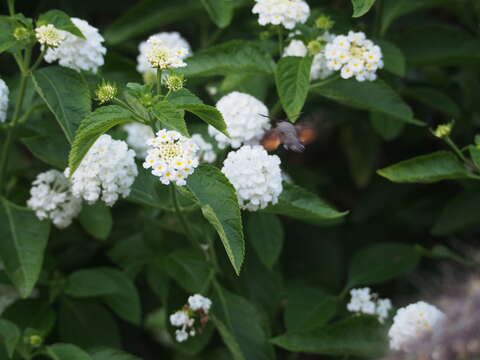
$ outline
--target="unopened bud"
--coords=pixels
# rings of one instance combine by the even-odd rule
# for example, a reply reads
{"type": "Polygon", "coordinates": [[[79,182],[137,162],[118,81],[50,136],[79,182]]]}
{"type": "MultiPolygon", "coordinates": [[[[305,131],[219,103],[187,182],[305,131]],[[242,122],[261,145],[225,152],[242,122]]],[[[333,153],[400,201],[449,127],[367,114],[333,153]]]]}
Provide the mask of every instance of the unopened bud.
{"type": "Polygon", "coordinates": [[[307,47],[310,55],[316,55],[320,53],[323,49],[323,45],[319,41],[313,40],[308,43],[307,47]]]}
{"type": "Polygon", "coordinates": [[[23,26],[19,26],[14,29],[13,34],[14,38],[19,41],[24,41],[29,40],[32,35],[32,33],[30,30],[23,26]]]}
{"type": "Polygon", "coordinates": [[[169,75],[166,80],[165,82],[165,86],[166,86],[168,90],[175,92],[180,90],[183,88],[184,84],[184,79],[183,75],[169,75]]]}
{"type": "Polygon", "coordinates": [[[25,337],[25,343],[33,347],[37,347],[41,346],[43,342],[43,338],[39,335],[31,335],[25,337]]]}
{"type": "Polygon", "coordinates": [[[117,93],[117,87],[110,83],[104,82],[97,88],[96,93],[96,98],[99,103],[102,104],[112,101],[115,97],[117,93]]]}
{"type": "Polygon", "coordinates": [[[330,17],[325,15],[322,15],[316,19],[315,24],[315,25],[318,29],[327,31],[331,29],[333,27],[334,23],[334,22],[330,17]]]}
{"type": "Polygon", "coordinates": [[[448,123],[450,124],[443,124],[438,126],[433,133],[436,137],[441,138],[447,137],[451,133],[452,127],[452,123],[448,123]]]}

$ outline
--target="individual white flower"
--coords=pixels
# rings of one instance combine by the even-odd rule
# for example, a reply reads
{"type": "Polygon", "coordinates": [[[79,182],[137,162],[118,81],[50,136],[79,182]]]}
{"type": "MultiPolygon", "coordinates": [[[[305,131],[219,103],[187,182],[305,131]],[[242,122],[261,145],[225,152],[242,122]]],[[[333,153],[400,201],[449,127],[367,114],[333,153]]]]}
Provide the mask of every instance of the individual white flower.
{"type": "Polygon", "coordinates": [[[212,163],[216,160],[217,156],[212,144],[204,140],[204,138],[199,134],[193,134],[191,138],[197,145],[199,149],[199,153],[198,154],[200,163],[201,162],[208,163],[212,163]]]}
{"type": "Polygon", "coordinates": [[[393,320],[393,324],[390,329],[388,334],[390,339],[390,347],[394,350],[399,350],[408,351],[409,345],[414,340],[431,331],[441,323],[445,316],[443,312],[436,307],[423,301],[420,301],[399,309],[398,310],[393,320]]]}
{"type": "Polygon", "coordinates": [[[166,185],[173,183],[179,186],[186,185],[186,178],[193,173],[199,163],[198,154],[198,147],[194,140],[186,137],[175,131],[163,129],[157,132],[155,137],[148,140],[147,143],[149,147],[145,161],[143,165],[145,169],[152,168],[152,174],[159,177],[161,182],[166,185]]]}
{"type": "MultiPolygon", "coordinates": [[[[311,80],[322,80],[330,76],[334,71],[327,66],[327,60],[325,56],[325,48],[322,51],[314,55],[310,75],[311,80]]],[[[291,56],[304,57],[308,55],[308,50],[303,41],[299,40],[293,39],[289,44],[284,50],[283,56],[291,56]]],[[[316,39],[318,41],[328,43],[336,36],[326,31],[325,34],[316,39]]]]}
{"type": "Polygon", "coordinates": [[[50,24],[40,26],[35,29],[35,35],[39,43],[43,46],[47,46],[53,48],[58,47],[65,39],[65,32],[56,28],[53,24],[50,24]]]}
{"type": "Polygon", "coordinates": [[[282,180],[282,173],[280,167],[281,162],[279,157],[275,155],[269,155],[263,147],[259,146],[251,146],[245,145],[238,150],[230,152],[224,162],[222,171],[226,176],[235,188],[239,203],[241,208],[254,211],[264,208],[271,204],[277,204],[279,195],[283,192],[282,180]]]}
{"type": "Polygon", "coordinates": [[[1,79],[0,80],[0,123],[5,122],[6,120],[9,101],[9,90],[5,82],[1,79]]]}
{"type": "Polygon", "coordinates": [[[78,215],[81,210],[81,200],[72,195],[70,183],[67,178],[60,172],[56,170],[50,170],[39,174],[33,182],[30,191],[31,198],[27,201],[27,206],[32,209],[40,220],[51,219],[54,225],[60,228],[64,228],[70,225],[73,219],[78,215]]]}
{"type": "MultiPolygon", "coordinates": [[[[178,47],[186,49],[186,58],[191,54],[191,48],[188,42],[177,32],[162,32],[151,36],[149,39],[158,39],[164,42],[168,48],[173,48],[178,47]]],[[[154,72],[147,58],[147,54],[151,46],[147,41],[140,42],[139,48],[139,54],[137,58],[137,71],[143,74],[150,72],[154,72]]]]}
{"type": "MultiPolygon", "coordinates": [[[[101,135],[88,151],[77,169],[73,174],[71,178],[73,195],[82,198],[91,204],[95,202],[100,198],[108,205],[111,206],[118,200],[119,196],[126,197],[130,194],[132,184],[138,174],[138,170],[135,161],[135,152],[129,148],[124,141],[113,140],[108,134],[101,135]]],[[[69,167],[66,170],[66,176],[69,176],[69,167]]]]}
{"type": "Polygon", "coordinates": [[[19,294],[15,288],[9,285],[4,284],[0,284],[0,316],[3,312],[7,308],[19,299],[20,299],[20,295],[19,294]]]}
{"type": "Polygon", "coordinates": [[[176,339],[177,342],[183,342],[187,340],[189,336],[189,334],[184,329],[180,329],[175,331],[176,339]]]}
{"type": "Polygon", "coordinates": [[[127,137],[126,141],[129,146],[135,151],[137,157],[141,159],[145,159],[149,147],[147,144],[148,139],[154,138],[155,136],[150,126],[134,122],[123,125],[123,129],[127,132],[127,137]]]}
{"type": "Polygon", "coordinates": [[[206,313],[208,314],[208,312],[212,304],[211,300],[199,294],[195,294],[195,295],[189,297],[188,299],[188,303],[191,309],[191,310],[195,311],[202,310],[206,313]]]}
{"type": "Polygon", "coordinates": [[[91,71],[96,73],[99,67],[104,64],[104,56],[106,53],[106,48],[101,44],[105,41],[96,28],[90,25],[87,21],[76,18],[71,18],[72,21],[86,38],[82,38],[65,31],[61,31],[64,36],[64,40],[55,48],[49,48],[45,55],[45,61],[51,63],[58,60],[61,66],[73,69],[77,71],[91,71]]]}
{"type": "Polygon", "coordinates": [[[325,48],[325,55],[328,68],[333,71],[341,70],[341,77],[345,79],[355,77],[357,81],[363,81],[367,80],[372,81],[377,78],[376,71],[383,68],[382,52],[380,47],[374,44],[372,41],[368,40],[363,32],[354,32],[350,31],[347,36],[343,35],[337,36],[328,43],[325,48]]]}
{"type": "Polygon", "coordinates": [[[216,106],[224,118],[230,138],[226,136],[212,126],[208,127],[209,134],[216,139],[219,149],[223,149],[229,145],[234,148],[238,148],[243,144],[247,144],[251,145],[258,144],[263,137],[265,132],[271,128],[268,116],[268,109],[262,102],[251,95],[239,92],[232,92],[223,97],[217,102],[216,106]]]}
{"type": "Polygon", "coordinates": [[[174,68],[185,67],[186,63],[183,61],[189,54],[189,48],[185,47],[181,42],[175,41],[160,35],[152,35],[147,41],[145,47],[145,58],[150,68],[159,69],[170,69],[174,68]]]}
{"type": "Polygon", "coordinates": [[[352,289],[350,292],[351,296],[351,300],[347,305],[347,310],[351,312],[368,314],[377,316],[380,322],[383,323],[388,316],[390,310],[392,306],[390,299],[378,299],[378,295],[371,292],[369,287],[364,288],[352,289]]]}
{"type": "Polygon", "coordinates": [[[188,325],[189,321],[189,315],[187,311],[181,310],[180,310],[171,315],[170,316],[170,323],[174,326],[180,327],[181,326],[188,325]]]}
{"type": "Polygon", "coordinates": [[[255,0],[256,2],[252,10],[253,14],[259,14],[258,23],[263,26],[268,24],[281,25],[287,29],[293,29],[296,25],[298,23],[304,24],[307,20],[310,14],[310,7],[305,1],[301,0],[255,0]]]}

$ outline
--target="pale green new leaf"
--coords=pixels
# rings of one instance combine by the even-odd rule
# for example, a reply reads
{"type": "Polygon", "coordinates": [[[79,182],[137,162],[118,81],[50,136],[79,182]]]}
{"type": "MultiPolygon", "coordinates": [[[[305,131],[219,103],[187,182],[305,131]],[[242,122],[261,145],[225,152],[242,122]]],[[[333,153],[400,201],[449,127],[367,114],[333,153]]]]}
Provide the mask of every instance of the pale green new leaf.
{"type": "MultiPolygon", "coordinates": [[[[353,13],[353,17],[360,17],[366,14],[371,8],[374,4],[376,0],[351,0],[352,2],[354,12],[353,13]]],[[[381,1],[383,0],[378,0],[381,1]]]]}
{"type": "Polygon", "coordinates": [[[0,197],[0,257],[3,262],[6,273],[21,295],[24,298],[30,295],[39,277],[43,262],[44,254],[50,231],[50,224],[47,220],[42,221],[38,219],[33,211],[16,205],[0,197]]]}
{"type": "Polygon", "coordinates": [[[68,141],[72,143],[75,133],[83,118],[89,114],[91,110],[91,100],[88,85],[82,78],[80,74],[74,70],[63,67],[55,66],[51,66],[35,71],[32,75],[33,82],[38,93],[55,117],[65,134],[68,141]]]}
{"type": "Polygon", "coordinates": [[[430,154],[417,157],[403,161],[377,171],[378,174],[394,182],[421,183],[431,183],[449,179],[469,178],[469,173],[465,167],[452,152],[444,151],[439,151],[430,154]]]}
{"type": "Polygon", "coordinates": [[[69,157],[69,162],[70,174],[73,174],[80,164],[83,158],[91,147],[99,137],[115,126],[129,121],[132,119],[132,115],[128,110],[116,105],[112,105],[108,106],[100,107],[83,119],[74,139],[69,157]]]}
{"type": "Polygon", "coordinates": [[[245,255],[245,246],[240,209],[234,187],[225,176],[218,168],[207,165],[201,165],[195,171],[187,180],[187,185],[197,200],[202,210],[203,215],[212,225],[215,228],[221,239],[227,254],[237,274],[239,274],[245,255]]]}
{"type": "Polygon", "coordinates": [[[310,81],[310,71],[313,59],[311,56],[305,57],[290,56],[281,58],[277,65],[275,73],[275,78],[277,90],[283,107],[291,122],[295,122],[305,103],[308,94],[310,81]]]}

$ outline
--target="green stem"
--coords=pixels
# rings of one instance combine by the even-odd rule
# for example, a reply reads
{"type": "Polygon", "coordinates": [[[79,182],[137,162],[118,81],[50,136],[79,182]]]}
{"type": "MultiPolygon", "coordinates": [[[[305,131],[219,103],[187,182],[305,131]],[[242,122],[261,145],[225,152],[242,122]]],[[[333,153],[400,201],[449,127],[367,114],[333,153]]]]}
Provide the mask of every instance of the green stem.
{"type": "Polygon", "coordinates": [[[464,156],[462,152],[451,139],[448,135],[444,139],[445,141],[453,150],[459,157],[461,160],[468,164],[470,164],[470,161],[464,156]]]}
{"type": "Polygon", "coordinates": [[[8,132],[2,151],[0,155],[0,194],[3,194],[3,184],[8,164],[8,157],[10,150],[11,145],[15,134],[16,126],[20,117],[19,115],[22,107],[25,95],[26,88],[28,81],[28,75],[22,73],[21,75],[19,91],[13,115],[12,125],[8,132]]]}
{"type": "Polygon", "coordinates": [[[279,56],[281,57],[283,53],[283,29],[281,25],[279,25],[278,28],[278,33],[279,51],[279,56]]]}
{"type": "Polygon", "coordinates": [[[157,69],[156,76],[157,94],[157,95],[161,95],[161,82],[162,70],[158,68],[157,69]]]}
{"type": "Polygon", "coordinates": [[[47,47],[44,47],[41,52],[39,56],[33,65],[30,69],[30,71],[32,74],[41,63],[47,50],[47,47]]]}
{"type": "Polygon", "coordinates": [[[13,16],[15,13],[15,4],[14,0],[7,0],[8,8],[10,16],[13,16]]]}

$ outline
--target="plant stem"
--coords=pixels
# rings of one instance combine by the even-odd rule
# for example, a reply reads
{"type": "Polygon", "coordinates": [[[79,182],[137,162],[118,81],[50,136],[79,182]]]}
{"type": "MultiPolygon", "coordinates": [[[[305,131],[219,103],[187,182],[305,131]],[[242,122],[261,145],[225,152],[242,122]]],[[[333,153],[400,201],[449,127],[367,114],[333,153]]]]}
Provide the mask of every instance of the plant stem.
{"type": "Polygon", "coordinates": [[[185,219],[180,209],[180,208],[177,195],[177,191],[175,185],[171,182],[170,187],[171,197],[177,217],[187,236],[187,237],[191,242],[193,246],[200,249],[204,251],[200,245],[195,239],[188,223],[185,219]]]}
{"type": "Polygon", "coordinates": [[[7,0],[8,8],[10,16],[13,16],[15,13],[15,4],[14,0],[7,0]]]}
{"type": "Polygon", "coordinates": [[[31,67],[30,71],[32,74],[41,63],[47,50],[47,47],[44,47],[41,52],[39,56],[32,67],[31,67]]]}
{"type": "Polygon", "coordinates": [[[8,164],[8,157],[10,150],[11,145],[15,134],[16,126],[20,117],[19,115],[22,107],[25,95],[26,88],[28,81],[28,75],[22,72],[20,82],[19,92],[18,94],[13,116],[12,125],[8,132],[2,151],[0,155],[0,194],[3,194],[4,189],[3,184],[8,164]]]}
{"type": "Polygon", "coordinates": [[[161,95],[161,82],[162,70],[158,68],[157,69],[156,76],[157,94],[157,95],[161,95]]]}
{"type": "Polygon", "coordinates": [[[279,51],[279,56],[281,57],[283,53],[283,30],[281,25],[279,25],[278,28],[278,33],[279,51]]]}
{"type": "Polygon", "coordinates": [[[467,164],[471,164],[471,162],[464,156],[462,152],[451,139],[448,135],[444,139],[445,141],[459,157],[459,158],[467,164]]]}

